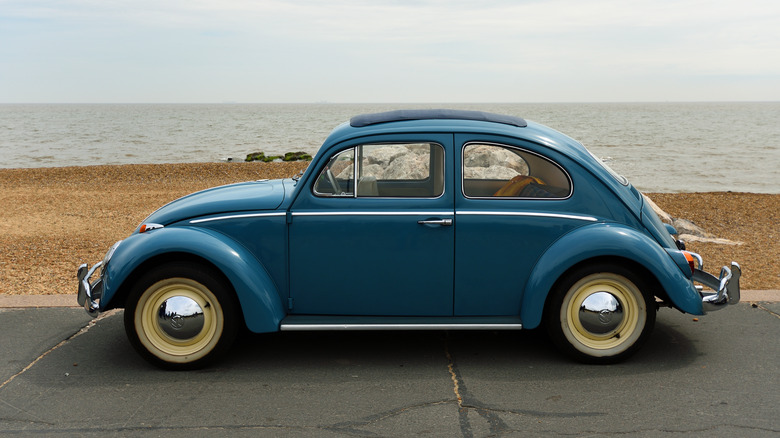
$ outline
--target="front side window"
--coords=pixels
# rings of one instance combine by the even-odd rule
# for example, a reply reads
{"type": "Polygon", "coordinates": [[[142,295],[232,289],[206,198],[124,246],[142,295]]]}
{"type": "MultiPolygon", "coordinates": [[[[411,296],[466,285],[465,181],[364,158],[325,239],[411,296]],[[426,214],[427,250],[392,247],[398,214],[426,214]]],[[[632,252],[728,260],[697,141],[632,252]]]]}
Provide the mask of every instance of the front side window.
{"type": "Polygon", "coordinates": [[[364,197],[437,197],[442,195],[444,190],[444,150],[441,145],[432,143],[403,143],[401,144],[369,144],[356,146],[334,155],[321,172],[315,184],[315,193],[319,196],[364,197]]]}
{"type": "Polygon", "coordinates": [[[562,168],[548,159],[534,153],[513,147],[489,143],[470,143],[463,147],[463,191],[465,196],[479,198],[532,198],[559,199],[568,197],[571,193],[571,180],[562,168]]]}

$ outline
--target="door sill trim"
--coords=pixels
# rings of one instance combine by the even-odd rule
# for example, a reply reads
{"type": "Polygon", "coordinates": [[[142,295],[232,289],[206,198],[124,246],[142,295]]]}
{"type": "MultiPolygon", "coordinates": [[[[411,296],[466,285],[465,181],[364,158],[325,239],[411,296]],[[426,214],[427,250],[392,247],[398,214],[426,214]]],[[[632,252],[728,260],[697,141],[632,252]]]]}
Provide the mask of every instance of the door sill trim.
{"type": "Polygon", "coordinates": [[[411,330],[518,330],[522,329],[522,324],[280,324],[280,331],[377,331],[386,330],[390,331],[411,330]]]}
{"type": "Polygon", "coordinates": [[[519,318],[506,316],[494,317],[382,317],[289,315],[280,324],[280,331],[334,331],[425,330],[518,330],[523,328],[519,318]]]}

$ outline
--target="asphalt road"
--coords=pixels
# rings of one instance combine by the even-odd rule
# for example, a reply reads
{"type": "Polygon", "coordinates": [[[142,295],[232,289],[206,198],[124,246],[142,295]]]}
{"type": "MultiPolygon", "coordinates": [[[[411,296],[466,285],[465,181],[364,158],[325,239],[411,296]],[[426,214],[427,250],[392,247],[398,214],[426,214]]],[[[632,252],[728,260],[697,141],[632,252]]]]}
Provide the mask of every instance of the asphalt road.
{"type": "Polygon", "coordinates": [[[124,335],[121,312],[106,315],[92,324],[81,308],[0,309],[0,435],[73,436],[248,436],[436,436],[449,437],[591,435],[648,436],[671,435],[727,437],[742,436],[778,436],[780,432],[780,303],[739,304],[697,319],[670,309],[661,310],[651,341],[628,362],[607,366],[585,366],[563,359],[538,332],[443,332],[283,333],[243,336],[226,360],[208,369],[192,372],[165,372],[149,366],[133,352],[124,335]]]}

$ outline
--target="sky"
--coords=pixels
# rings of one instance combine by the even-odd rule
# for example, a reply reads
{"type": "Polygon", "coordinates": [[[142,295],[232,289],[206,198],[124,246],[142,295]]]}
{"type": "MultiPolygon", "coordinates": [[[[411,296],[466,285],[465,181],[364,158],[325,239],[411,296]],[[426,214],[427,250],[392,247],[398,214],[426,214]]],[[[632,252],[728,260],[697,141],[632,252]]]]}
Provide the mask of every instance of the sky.
{"type": "Polygon", "coordinates": [[[587,102],[724,101],[780,101],[780,2],[773,0],[513,0],[472,1],[460,0],[256,0],[0,0],[0,103],[266,103],[587,102]]]}

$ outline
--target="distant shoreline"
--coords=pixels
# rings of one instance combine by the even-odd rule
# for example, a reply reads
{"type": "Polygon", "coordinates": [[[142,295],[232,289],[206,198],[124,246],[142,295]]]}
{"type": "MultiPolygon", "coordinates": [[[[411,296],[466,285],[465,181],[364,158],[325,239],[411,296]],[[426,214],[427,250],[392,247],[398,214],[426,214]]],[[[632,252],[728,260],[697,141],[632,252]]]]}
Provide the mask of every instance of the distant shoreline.
{"type": "Polygon", "coordinates": [[[219,163],[230,157],[241,162],[248,154],[261,151],[270,156],[299,151],[315,155],[332,130],[355,115],[393,110],[441,107],[515,115],[553,128],[582,143],[644,191],[678,192],[733,191],[759,193],[778,193],[780,182],[776,170],[780,155],[777,140],[780,136],[780,124],[776,123],[780,102],[705,102],[487,103],[427,103],[252,104],[177,104],[159,103],[26,105],[16,106],[0,105],[3,128],[0,132],[3,155],[0,168],[62,167],[90,164],[189,163],[219,163]]]}
{"type": "MultiPolygon", "coordinates": [[[[128,236],[148,214],[171,200],[201,189],[242,181],[291,177],[307,167],[309,162],[267,163],[233,163],[142,164],[0,169],[0,201],[4,210],[0,220],[0,294],[21,295],[75,294],[75,270],[80,262],[92,264],[101,259],[111,244],[128,236]]],[[[698,193],[648,193],[650,197],[665,211],[675,217],[688,219],[717,236],[746,243],[737,246],[690,242],[688,248],[703,255],[708,271],[717,273],[719,267],[735,259],[743,268],[742,287],[746,289],[780,289],[780,241],[776,227],[780,220],[780,194],[764,194],[725,192],[698,193]]]]}
{"type": "MultiPolygon", "coordinates": [[[[261,164],[273,166],[278,165],[286,166],[293,162],[298,172],[307,168],[311,161],[300,160],[287,162],[280,160],[265,162],[254,161],[246,162],[244,157],[237,159],[198,162],[176,163],[136,163],[114,164],[91,164],[75,165],[28,167],[12,167],[6,168],[0,167],[0,172],[16,172],[20,173],[42,171],[50,171],[55,174],[63,173],[59,169],[65,170],[70,169],[76,170],[76,173],[82,173],[76,169],[88,169],[95,170],[99,168],[127,167],[131,168],[135,166],[150,168],[158,166],[167,167],[188,166],[202,166],[207,169],[213,166],[240,166],[261,164]]],[[[702,191],[688,190],[639,190],[643,193],[680,194],[707,193],[727,193],[769,195],[780,195],[780,185],[776,192],[756,192],[740,190],[706,190],[702,191]]],[[[236,176],[248,174],[246,169],[237,168],[236,176]]],[[[285,174],[279,173],[279,178],[288,178],[285,174]]],[[[267,172],[278,173],[269,169],[265,169],[261,172],[267,172]]],[[[284,167],[279,170],[283,172],[284,167]]]]}

